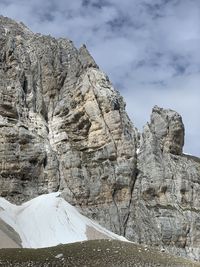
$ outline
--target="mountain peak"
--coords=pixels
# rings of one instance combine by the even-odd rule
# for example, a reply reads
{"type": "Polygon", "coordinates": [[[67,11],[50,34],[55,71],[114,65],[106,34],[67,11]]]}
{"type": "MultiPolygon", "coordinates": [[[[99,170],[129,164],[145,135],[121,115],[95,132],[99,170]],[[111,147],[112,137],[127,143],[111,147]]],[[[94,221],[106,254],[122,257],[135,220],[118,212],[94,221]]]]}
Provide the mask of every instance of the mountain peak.
{"type": "Polygon", "coordinates": [[[44,194],[60,191],[65,200],[80,209],[84,215],[97,221],[106,228],[135,242],[163,247],[168,251],[195,259],[200,259],[199,236],[200,201],[199,192],[200,168],[199,161],[181,154],[184,142],[184,128],[182,120],[179,114],[171,110],[154,107],[151,115],[150,122],[144,127],[144,131],[141,135],[127,116],[123,98],[113,87],[107,76],[100,70],[85,46],[78,49],[74,46],[72,41],[62,38],[58,39],[33,33],[22,24],[4,17],[0,17],[0,151],[0,195],[16,204],[22,203],[44,194]]]}
{"type": "Polygon", "coordinates": [[[20,35],[24,33],[25,34],[33,34],[32,31],[21,22],[17,22],[14,20],[4,16],[0,15],[0,28],[1,34],[6,35],[10,34],[10,35],[14,36],[20,34],[20,35]]]}
{"type": "Polygon", "coordinates": [[[151,117],[150,126],[152,130],[155,133],[156,137],[160,142],[161,147],[162,151],[167,152],[174,154],[181,155],[182,153],[184,142],[184,127],[181,116],[175,111],[170,109],[164,109],[157,106],[155,106],[152,111],[151,117]]]}

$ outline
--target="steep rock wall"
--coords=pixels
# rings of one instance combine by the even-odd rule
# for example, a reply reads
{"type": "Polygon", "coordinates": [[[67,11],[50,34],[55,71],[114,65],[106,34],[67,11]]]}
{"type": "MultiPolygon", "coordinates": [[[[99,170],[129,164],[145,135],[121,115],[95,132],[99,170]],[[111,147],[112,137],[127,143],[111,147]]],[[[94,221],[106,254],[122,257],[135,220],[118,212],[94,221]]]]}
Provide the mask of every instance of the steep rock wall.
{"type": "Polygon", "coordinates": [[[184,127],[181,117],[174,111],[156,107],[152,110],[151,121],[144,127],[144,131],[141,137],[137,163],[138,173],[133,192],[130,212],[131,216],[128,223],[127,230],[127,237],[140,243],[147,243],[162,247],[173,253],[184,256],[188,256],[196,259],[200,258],[200,252],[199,248],[200,240],[199,224],[200,220],[200,198],[199,194],[200,186],[200,159],[187,155],[182,154],[182,150],[184,142],[184,127]]]}
{"type": "Polygon", "coordinates": [[[40,194],[58,190],[62,190],[66,199],[72,203],[81,207],[87,215],[91,216],[116,232],[123,234],[127,222],[132,188],[135,178],[137,141],[138,137],[138,132],[132,125],[125,111],[125,105],[121,96],[113,88],[108,78],[98,67],[84,46],[77,50],[71,41],[63,39],[55,39],[51,37],[32,33],[22,25],[1,17],[1,61],[2,65],[1,72],[1,101],[0,105],[1,123],[0,133],[1,137],[1,148],[0,161],[1,165],[0,180],[1,195],[16,202],[20,202],[40,194]]]}
{"type": "Polygon", "coordinates": [[[100,70],[84,45],[77,50],[71,41],[66,39],[58,39],[33,33],[22,24],[13,21],[7,18],[0,17],[0,195],[16,203],[20,203],[41,194],[61,190],[66,200],[80,208],[84,214],[98,221],[104,226],[137,242],[163,247],[172,252],[194,258],[200,259],[200,234],[199,230],[200,216],[199,206],[200,198],[199,194],[200,178],[200,159],[182,154],[182,150],[184,142],[184,128],[181,117],[174,111],[154,107],[150,122],[144,128],[144,133],[140,135],[129,119],[125,111],[125,104],[119,93],[114,89],[107,76],[100,70]]]}

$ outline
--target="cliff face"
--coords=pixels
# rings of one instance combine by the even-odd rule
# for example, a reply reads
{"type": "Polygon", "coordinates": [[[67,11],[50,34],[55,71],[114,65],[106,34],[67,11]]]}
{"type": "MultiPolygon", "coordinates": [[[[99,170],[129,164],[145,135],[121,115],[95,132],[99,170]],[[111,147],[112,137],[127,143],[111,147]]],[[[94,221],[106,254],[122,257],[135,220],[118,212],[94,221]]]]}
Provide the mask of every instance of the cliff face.
{"type": "Polygon", "coordinates": [[[145,126],[140,143],[140,148],[137,161],[138,173],[133,192],[128,230],[127,234],[130,238],[139,242],[157,245],[161,245],[169,251],[178,254],[191,257],[196,259],[200,259],[200,252],[199,248],[200,240],[200,233],[199,229],[200,217],[200,198],[199,194],[200,186],[200,159],[187,155],[182,154],[182,149],[184,141],[184,128],[181,117],[175,112],[171,110],[164,110],[154,106],[151,117],[150,123],[145,126]]]}
{"type": "Polygon", "coordinates": [[[51,37],[33,33],[22,24],[17,23],[7,18],[0,17],[0,195],[16,203],[25,201],[41,194],[60,190],[67,201],[79,207],[85,215],[95,219],[104,226],[139,243],[145,243],[162,246],[174,252],[194,258],[200,258],[200,234],[199,230],[200,220],[199,204],[200,199],[198,195],[200,183],[200,164],[199,159],[181,154],[184,141],[184,128],[181,118],[176,112],[155,107],[152,112],[151,122],[144,127],[144,133],[140,135],[129,119],[125,111],[125,104],[118,92],[114,90],[108,78],[98,67],[84,45],[78,51],[70,40],[62,39],[55,39],[51,37]]]}
{"type": "Polygon", "coordinates": [[[71,41],[62,39],[57,40],[48,36],[35,35],[23,26],[5,18],[1,18],[1,97],[0,109],[1,119],[1,148],[0,152],[1,168],[0,188],[1,194],[11,200],[20,202],[43,193],[60,190],[68,201],[82,207],[85,213],[90,215],[113,230],[118,233],[123,234],[129,212],[132,187],[135,180],[136,160],[136,155],[138,132],[132,125],[125,111],[125,105],[121,96],[113,88],[106,75],[102,73],[84,46],[77,50],[73,45],[71,41]]]}

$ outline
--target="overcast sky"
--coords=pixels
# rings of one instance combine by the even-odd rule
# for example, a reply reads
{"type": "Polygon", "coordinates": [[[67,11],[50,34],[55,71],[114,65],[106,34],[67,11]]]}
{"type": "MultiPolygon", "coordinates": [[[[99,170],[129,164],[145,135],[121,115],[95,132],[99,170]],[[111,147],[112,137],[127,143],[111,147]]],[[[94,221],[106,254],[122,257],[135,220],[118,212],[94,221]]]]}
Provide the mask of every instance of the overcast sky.
{"type": "Polygon", "coordinates": [[[162,107],[174,109],[182,115],[186,130],[185,152],[200,156],[200,28],[200,0],[194,0],[69,0],[0,0],[0,10],[1,14],[23,22],[33,31],[52,35],[56,37],[66,37],[74,41],[77,48],[84,42],[99,66],[107,73],[114,85],[124,97],[127,103],[127,110],[134,124],[141,130],[143,125],[148,121],[153,106],[158,105],[162,107]]]}

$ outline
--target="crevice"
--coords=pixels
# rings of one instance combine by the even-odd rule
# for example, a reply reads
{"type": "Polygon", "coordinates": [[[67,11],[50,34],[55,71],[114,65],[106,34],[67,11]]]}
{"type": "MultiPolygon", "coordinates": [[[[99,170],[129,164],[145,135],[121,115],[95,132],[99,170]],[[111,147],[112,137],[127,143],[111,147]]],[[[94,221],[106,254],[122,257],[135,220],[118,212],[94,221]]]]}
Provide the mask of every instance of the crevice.
{"type": "Polygon", "coordinates": [[[113,202],[115,206],[117,211],[117,215],[119,227],[119,235],[122,235],[122,227],[120,218],[119,209],[115,199],[116,193],[117,193],[117,189],[115,187],[112,192],[112,196],[113,202]]]}
{"type": "MultiPolygon", "coordinates": [[[[132,202],[132,196],[135,185],[139,172],[137,168],[137,153],[135,153],[136,161],[136,165],[133,171],[132,178],[129,188],[130,188],[130,197],[128,205],[128,212],[122,223],[120,216],[120,212],[117,203],[115,199],[117,191],[117,189],[115,188],[113,189],[112,196],[113,202],[116,208],[117,212],[119,227],[120,235],[126,236],[127,225],[130,215],[130,209],[132,202]]],[[[109,127],[104,118],[104,116],[102,110],[100,106],[96,95],[93,89],[93,84],[91,80],[89,75],[88,74],[88,79],[91,85],[91,89],[92,91],[99,108],[100,112],[101,112],[101,116],[103,120],[111,138],[115,148],[116,152],[116,159],[118,156],[118,152],[117,145],[115,141],[111,131],[109,127]]],[[[116,181],[117,181],[115,173],[114,172],[115,180],[116,181]]],[[[121,113],[119,109],[120,115],[121,113]]],[[[122,120],[121,123],[122,125],[122,120]]],[[[121,119],[121,116],[120,117],[121,119]]]]}
{"type": "Polygon", "coordinates": [[[132,197],[135,186],[135,184],[139,174],[139,171],[137,167],[137,163],[136,166],[134,170],[133,169],[133,173],[132,175],[133,179],[131,180],[130,189],[130,199],[128,205],[128,214],[127,212],[125,219],[124,217],[123,226],[123,236],[126,236],[127,226],[130,215],[130,210],[133,199],[133,197],[132,197]]]}
{"type": "Polygon", "coordinates": [[[60,166],[60,162],[55,151],[53,152],[55,152],[55,156],[58,163],[58,169],[57,167],[58,175],[58,185],[56,189],[56,193],[58,191],[60,191],[61,185],[61,173],[60,166]]]}
{"type": "Polygon", "coordinates": [[[28,81],[26,76],[24,76],[24,78],[22,88],[25,94],[27,94],[28,90],[28,81]]]}
{"type": "MultiPolygon", "coordinates": [[[[44,115],[43,117],[45,121],[45,124],[47,132],[47,135],[48,149],[46,149],[46,155],[43,161],[43,166],[45,170],[47,167],[47,172],[48,170],[48,165],[49,165],[51,161],[56,161],[57,163],[56,174],[58,174],[58,182],[57,186],[56,186],[52,188],[55,192],[59,191],[61,183],[60,163],[60,162],[58,158],[58,155],[56,150],[54,150],[50,140],[50,131],[51,133],[53,132],[51,128],[51,123],[50,125],[49,120],[45,120],[44,115]],[[48,152],[49,150],[49,154],[48,152]],[[52,156],[52,159],[51,158],[52,156]]],[[[47,181],[47,187],[49,191],[49,186],[47,181]]],[[[46,113],[46,116],[48,116],[48,113],[46,113]]]]}
{"type": "Polygon", "coordinates": [[[43,164],[44,170],[47,165],[47,155],[45,155],[45,158],[43,160],[43,164]]]}
{"type": "MultiPolygon", "coordinates": [[[[96,95],[93,88],[94,87],[89,75],[88,74],[88,79],[90,83],[91,87],[90,89],[92,90],[93,94],[97,104],[100,111],[100,113],[110,137],[111,137],[112,142],[115,148],[116,154],[116,160],[118,157],[118,152],[117,145],[115,141],[111,131],[108,125],[105,120],[103,113],[103,112],[100,106],[96,95]]],[[[115,199],[117,191],[117,189],[115,188],[113,188],[112,195],[113,202],[116,208],[117,212],[118,221],[119,227],[119,234],[121,235],[123,234],[122,227],[122,223],[120,217],[120,212],[117,203],[115,199]]],[[[113,165],[114,175],[115,183],[116,185],[117,180],[116,178],[115,169],[113,165]]]]}

